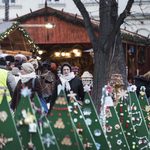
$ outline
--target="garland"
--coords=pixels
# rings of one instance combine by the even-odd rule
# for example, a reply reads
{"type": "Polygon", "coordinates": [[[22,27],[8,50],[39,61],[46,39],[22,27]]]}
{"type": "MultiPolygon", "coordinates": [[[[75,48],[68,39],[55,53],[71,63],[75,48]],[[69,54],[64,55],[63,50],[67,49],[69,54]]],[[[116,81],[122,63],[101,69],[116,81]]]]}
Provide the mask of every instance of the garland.
{"type": "MultiPolygon", "coordinates": [[[[52,12],[44,11],[40,13],[32,13],[22,17],[18,18],[15,19],[15,20],[20,22],[24,22],[28,20],[36,17],[45,16],[54,16],[60,19],[60,20],[64,20],[65,22],[69,22],[73,24],[78,25],[85,27],[85,23],[82,21],[77,20],[73,19],[70,19],[56,12],[52,12]]],[[[127,33],[123,33],[122,31],[121,36],[123,39],[128,41],[141,43],[146,44],[150,44],[150,39],[148,38],[142,38],[136,35],[129,34],[127,33]]],[[[99,31],[98,27],[94,27],[94,29],[96,32],[100,32],[99,31]]]]}
{"type": "Polygon", "coordinates": [[[26,31],[27,30],[21,27],[19,27],[18,26],[19,26],[20,23],[16,21],[10,26],[12,27],[8,28],[6,28],[8,29],[4,32],[0,34],[0,41],[2,41],[7,37],[8,37],[11,32],[16,28],[18,28],[21,34],[23,34],[23,36],[27,38],[27,40],[34,49],[36,51],[38,51],[40,48],[38,46],[37,47],[33,41],[32,39],[31,41],[30,34],[26,31]]]}
{"type": "Polygon", "coordinates": [[[4,32],[0,34],[0,41],[4,41],[2,40],[7,37],[13,30],[14,28],[18,27],[18,26],[20,23],[16,21],[15,21],[10,28],[6,28],[8,29],[4,32]]]}
{"type": "MultiPolygon", "coordinates": [[[[22,27],[17,28],[19,29],[20,33],[22,33],[24,37],[26,37],[31,46],[33,47],[35,51],[39,51],[40,50],[39,45],[38,47],[30,37],[30,35],[27,31],[27,30],[22,27]]],[[[34,52],[34,51],[33,50],[33,52],[34,52]]]]}
{"type": "Polygon", "coordinates": [[[127,33],[123,33],[122,31],[121,35],[122,39],[127,40],[133,42],[141,43],[146,44],[150,44],[150,38],[142,38],[136,35],[129,34],[127,33]]]}

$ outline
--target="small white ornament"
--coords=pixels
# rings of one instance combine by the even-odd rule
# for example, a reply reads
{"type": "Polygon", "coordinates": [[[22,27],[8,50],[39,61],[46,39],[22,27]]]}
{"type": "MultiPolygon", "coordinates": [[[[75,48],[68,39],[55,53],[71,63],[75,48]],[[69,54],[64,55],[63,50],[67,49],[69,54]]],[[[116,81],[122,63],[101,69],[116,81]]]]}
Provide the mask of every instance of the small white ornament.
{"type": "Polygon", "coordinates": [[[85,108],[83,109],[83,113],[86,117],[87,116],[91,115],[91,109],[89,108],[85,108]]]}
{"type": "Polygon", "coordinates": [[[74,118],[74,122],[77,122],[77,118],[74,118]]]}
{"type": "Polygon", "coordinates": [[[95,123],[96,122],[99,120],[95,119],[95,123]]]}
{"type": "Polygon", "coordinates": [[[47,133],[45,137],[42,137],[42,142],[43,144],[47,144],[47,148],[49,148],[51,144],[54,145],[55,145],[55,142],[53,141],[55,138],[55,136],[53,134],[51,137],[49,133],[47,133]]]}
{"type": "Polygon", "coordinates": [[[26,110],[24,109],[23,108],[21,112],[23,116],[25,119],[26,117],[26,110]]]}
{"type": "Polygon", "coordinates": [[[117,141],[117,145],[121,145],[122,144],[122,140],[120,139],[118,140],[117,141]]]}
{"type": "Polygon", "coordinates": [[[84,92],[88,92],[91,91],[90,86],[86,85],[84,87],[84,92]]]}
{"type": "Polygon", "coordinates": [[[25,89],[21,89],[21,95],[25,96],[24,97],[32,95],[31,94],[31,89],[28,89],[28,87],[23,88],[25,89]]]}
{"type": "Polygon", "coordinates": [[[46,122],[43,122],[43,126],[44,128],[48,128],[49,126],[50,125],[46,122]]]}
{"type": "Polygon", "coordinates": [[[130,85],[130,92],[135,92],[137,89],[136,85],[132,85],[131,87],[130,85]]]}
{"type": "Polygon", "coordinates": [[[101,135],[101,131],[99,129],[95,129],[97,130],[94,130],[94,135],[96,136],[100,136],[101,135]]]}
{"type": "Polygon", "coordinates": [[[37,127],[37,124],[35,123],[30,123],[29,126],[29,132],[34,133],[36,133],[37,129],[36,131],[37,127]]]}
{"type": "Polygon", "coordinates": [[[80,115],[80,119],[84,118],[82,117],[84,116],[80,115]]]}
{"type": "Polygon", "coordinates": [[[88,117],[85,121],[87,125],[91,125],[92,124],[92,120],[89,118],[88,117]]]}
{"type": "Polygon", "coordinates": [[[89,104],[90,102],[90,100],[89,99],[85,99],[85,104],[89,104]]]}
{"type": "Polygon", "coordinates": [[[76,102],[74,102],[74,106],[77,106],[79,104],[76,102]]]}
{"type": "Polygon", "coordinates": [[[71,112],[72,112],[72,108],[74,108],[72,106],[68,106],[68,111],[71,112]]]}
{"type": "Polygon", "coordinates": [[[119,93],[116,95],[118,95],[118,99],[122,99],[120,100],[126,99],[128,95],[126,90],[119,90],[119,93]]]}
{"type": "Polygon", "coordinates": [[[0,111],[0,119],[3,123],[4,122],[7,120],[8,115],[6,111],[2,111],[1,113],[0,111]]]}

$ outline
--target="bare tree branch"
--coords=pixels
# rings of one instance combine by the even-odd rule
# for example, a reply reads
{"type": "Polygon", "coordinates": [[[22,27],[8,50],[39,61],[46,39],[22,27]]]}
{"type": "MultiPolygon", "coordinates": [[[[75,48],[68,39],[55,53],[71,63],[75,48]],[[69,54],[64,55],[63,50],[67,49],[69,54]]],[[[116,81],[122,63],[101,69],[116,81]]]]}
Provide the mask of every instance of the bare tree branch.
{"type": "Polygon", "coordinates": [[[122,12],[117,20],[116,25],[115,24],[114,28],[110,34],[111,36],[110,35],[108,41],[110,41],[108,45],[108,47],[112,47],[113,42],[115,38],[115,36],[118,32],[120,29],[121,24],[123,23],[125,18],[130,14],[130,10],[132,6],[132,5],[134,2],[134,0],[128,0],[127,6],[126,7],[124,11],[122,12]]]}
{"type": "Polygon", "coordinates": [[[91,22],[90,19],[89,15],[82,2],[80,1],[82,0],[73,0],[75,4],[81,13],[84,19],[85,25],[86,28],[92,45],[94,47],[96,43],[97,39],[97,37],[96,36],[91,22]]]}

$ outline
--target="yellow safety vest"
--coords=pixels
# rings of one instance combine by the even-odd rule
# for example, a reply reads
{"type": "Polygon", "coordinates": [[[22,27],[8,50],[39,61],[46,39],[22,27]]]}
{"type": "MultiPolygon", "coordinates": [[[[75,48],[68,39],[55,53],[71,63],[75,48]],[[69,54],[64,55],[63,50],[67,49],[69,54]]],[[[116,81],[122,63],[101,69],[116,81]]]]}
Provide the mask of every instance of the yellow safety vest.
{"type": "Polygon", "coordinates": [[[1,103],[3,98],[4,92],[6,93],[7,101],[10,102],[11,100],[11,96],[7,86],[7,76],[8,72],[12,73],[11,72],[4,69],[0,69],[0,103],[1,103]]]}

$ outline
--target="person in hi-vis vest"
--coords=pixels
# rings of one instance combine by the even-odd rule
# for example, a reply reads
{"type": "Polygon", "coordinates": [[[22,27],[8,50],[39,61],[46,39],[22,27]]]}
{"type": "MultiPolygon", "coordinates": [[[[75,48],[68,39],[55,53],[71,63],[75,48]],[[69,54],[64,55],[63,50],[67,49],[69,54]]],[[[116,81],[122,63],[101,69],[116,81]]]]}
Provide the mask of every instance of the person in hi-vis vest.
{"type": "Polygon", "coordinates": [[[0,57],[0,104],[2,101],[2,99],[5,91],[7,97],[7,101],[10,103],[11,102],[11,98],[13,95],[14,90],[16,86],[16,82],[14,77],[11,72],[12,71],[8,71],[5,66],[7,65],[6,62],[3,57],[0,57]]]}

